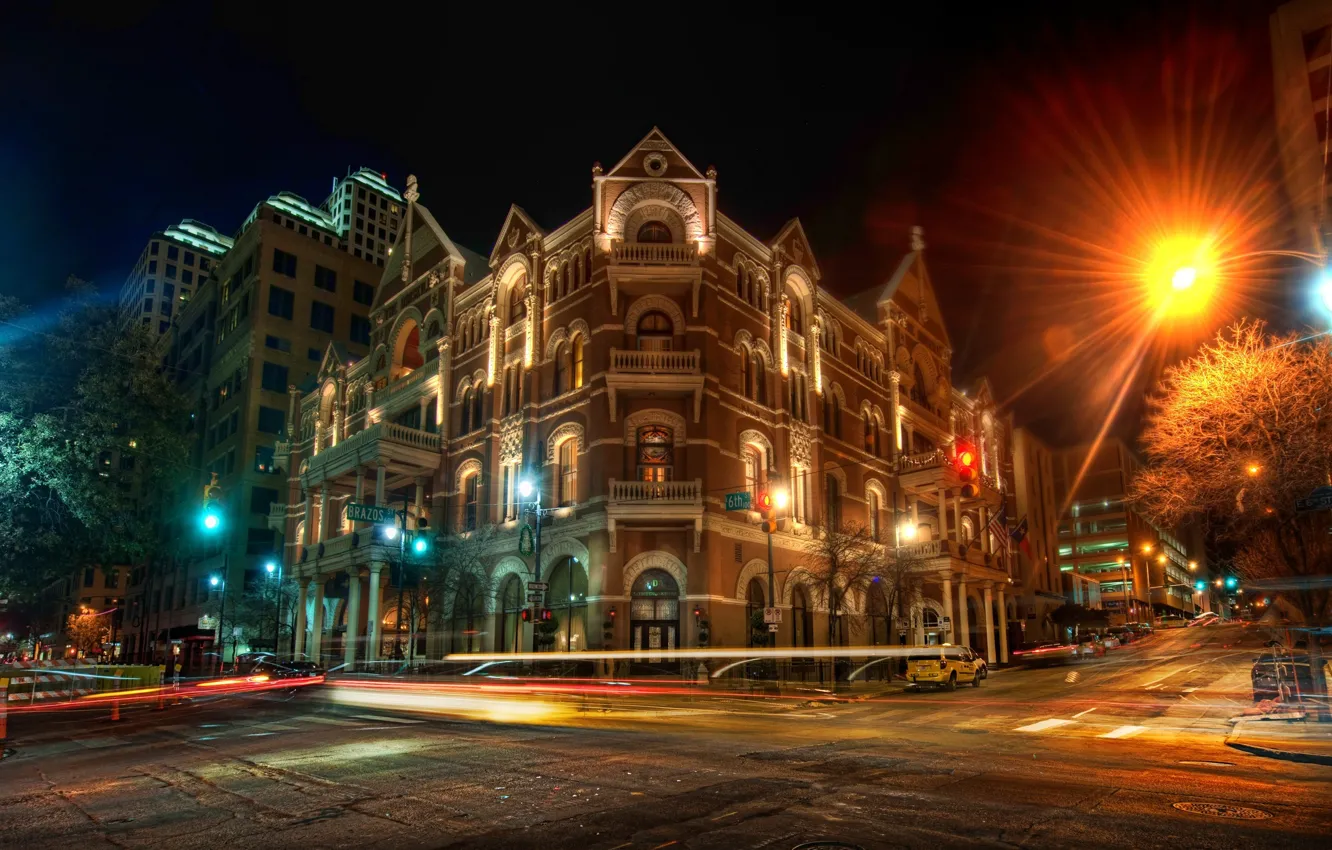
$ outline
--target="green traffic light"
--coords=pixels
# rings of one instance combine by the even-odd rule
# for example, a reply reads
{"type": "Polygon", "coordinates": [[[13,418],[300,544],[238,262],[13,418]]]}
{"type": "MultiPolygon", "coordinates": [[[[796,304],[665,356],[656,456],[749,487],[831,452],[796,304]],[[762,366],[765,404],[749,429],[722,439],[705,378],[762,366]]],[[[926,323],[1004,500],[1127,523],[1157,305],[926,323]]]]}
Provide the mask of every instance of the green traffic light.
{"type": "Polygon", "coordinates": [[[205,530],[212,531],[217,530],[221,524],[221,516],[217,511],[209,509],[205,511],[202,517],[202,524],[205,530]]]}
{"type": "Polygon", "coordinates": [[[1227,588],[1235,588],[1237,585],[1237,578],[1233,576],[1230,576],[1225,579],[1225,584],[1227,588]]]}
{"type": "Polygon", "coordinates": [[[424,554],[428,549],[428,541],[423,537],[417,537],[413,543],[413,550],[418,554],[424,554]]]}

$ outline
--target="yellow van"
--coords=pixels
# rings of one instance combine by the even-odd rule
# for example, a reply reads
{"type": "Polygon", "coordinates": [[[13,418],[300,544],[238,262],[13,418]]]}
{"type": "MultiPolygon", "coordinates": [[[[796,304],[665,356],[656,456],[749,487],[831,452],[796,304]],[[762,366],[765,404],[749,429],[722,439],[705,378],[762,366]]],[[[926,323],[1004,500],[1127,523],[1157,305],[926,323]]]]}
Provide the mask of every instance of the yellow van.
{"type": "Polygon", "coordinates": [[[907,670],[908,689],[916,689],[926,684],[954,690],[959,683],[980,687],[982,676],[975,656],[961,646],[939,646],[935,647],[924,647],[912,652],[908,659],[907,670]]]}

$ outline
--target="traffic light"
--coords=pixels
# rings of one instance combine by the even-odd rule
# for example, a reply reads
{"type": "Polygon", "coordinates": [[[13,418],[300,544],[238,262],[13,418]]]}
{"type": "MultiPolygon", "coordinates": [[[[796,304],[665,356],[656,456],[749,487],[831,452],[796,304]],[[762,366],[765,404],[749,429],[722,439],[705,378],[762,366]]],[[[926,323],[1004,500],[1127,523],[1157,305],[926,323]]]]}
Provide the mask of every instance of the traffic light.
{"type": "Polygon", "coordinates": [[[1238,586],[1238,581],[1237,577],[1233,576],[1227,576],[1225,579],[1225,587],[1228,589],[1234,589],[1238,586]]]}
{"type": "Polygon", "coordinates": [[[200,518],[201,525],[205,531],[212,532],[218,530],[222,523],[222,512],[220,502],[222,491],[218,483],[216,473],[212,473],[210,483],[203,488],[203,506],[200,518]]]}
{"type": "Polygon", "coordinates": [[[520,617],[521,621],[525,623],[532,621],[532,609],[528,608],[524,608],[521,612],[520,617]]]}
{"type": "Polygon", "coordinates": [[[771,534],[777,532],[776,509],[776,502],[773,492],[765,487],[759,494],[757,504],[763,518],[760,524],[760,528],[764,533],[771,534]]]}
{"type": "Polygon", "coordinates": [[[1194,586],[1196,591],[1200,592],[1205,591],[1206,587],[1206,580],[1196,580],[1194,586]]]}
{"type": "Polygon", "coordinates": [[[979,458],[974,446],[965,441],[958,441],[955,446],[954,464],[958,473],[961,484],[960,489],[960,496],[964,498],[975,498],[979,492],[979,458]]]}
{"type": "Polygon", "coordinates": [[[539,610],[539,619],[544,622],[550,622],[553,618],[553,614],[551,609],[547,608],[543,608],[539,610]]]}

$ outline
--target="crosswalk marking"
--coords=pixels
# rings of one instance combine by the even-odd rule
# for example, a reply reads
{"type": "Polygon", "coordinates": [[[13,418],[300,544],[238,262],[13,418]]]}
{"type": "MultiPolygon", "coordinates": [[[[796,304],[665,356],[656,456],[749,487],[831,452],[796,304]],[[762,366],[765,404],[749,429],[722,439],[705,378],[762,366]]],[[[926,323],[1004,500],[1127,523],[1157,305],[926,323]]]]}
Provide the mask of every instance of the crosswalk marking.
{"type": "Polygon", "coordinates": [[[1097,737],[1115,739],[1131,737],[1147,730],[1148,727],[1135,725],[1123,725],[1107,733],[1103,734],[1097,737]]]}
{"type": "Polygon", "coordinates": [[[421,719],[403,718],[363,714],[358,714],[351,717],[363,720],[401,724],[418,724],[427,722],[421,719]]]}
{"type": "Polygon", "coordinates": [[[1017,728],[1015,731],[1026,732],[1038,732],[1056,728],[1075,723],[1075,721],[1063,719],[1052,718],[1017,728]]]}

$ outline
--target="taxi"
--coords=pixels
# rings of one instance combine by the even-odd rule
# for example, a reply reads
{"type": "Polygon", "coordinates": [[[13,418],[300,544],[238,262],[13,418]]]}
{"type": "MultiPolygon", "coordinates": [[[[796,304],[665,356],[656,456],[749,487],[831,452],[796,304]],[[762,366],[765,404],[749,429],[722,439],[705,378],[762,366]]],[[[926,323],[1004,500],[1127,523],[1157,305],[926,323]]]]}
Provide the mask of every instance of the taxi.
{"type": "Polygon", "coordinates": [[[954,690],[959,683],[980,687],[982,676],[981,669],[974,654],[959,646],[925,647],[912,652],[908,659],[906,676],[909,689],[917,689],[925,684],[954,690]]]}

